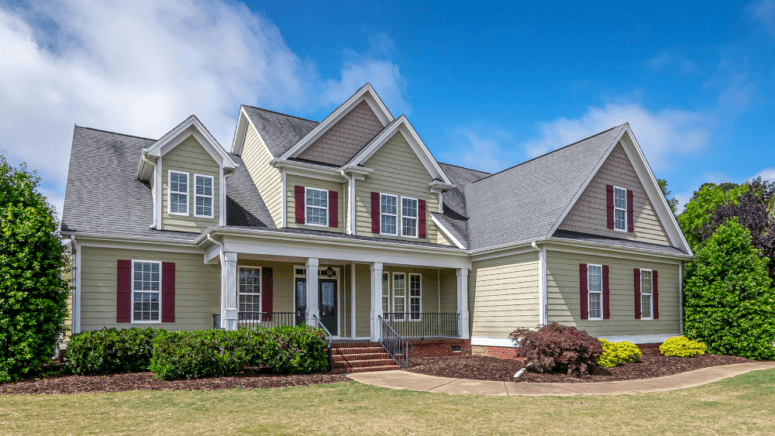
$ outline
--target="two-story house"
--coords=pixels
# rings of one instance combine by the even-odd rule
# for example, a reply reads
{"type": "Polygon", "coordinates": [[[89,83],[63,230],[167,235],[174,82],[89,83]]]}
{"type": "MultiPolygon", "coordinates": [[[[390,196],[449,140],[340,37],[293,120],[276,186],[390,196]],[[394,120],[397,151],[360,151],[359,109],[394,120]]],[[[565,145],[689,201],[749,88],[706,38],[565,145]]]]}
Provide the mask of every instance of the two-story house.
{"type": "Polygon", "coordinates": [[[153,326],[171,330],[246,327],[308,323],[323,324],[335,340],[382,342],[388,333],[410,340],[416,354],[464,351],[504,356],[514,349],[507,337],[514,329],[556,322],[581,328],[598,337],[652,344],[682,332],[681,267],[693,256],[627,123],[494,174],[437,162],[405,116],[394,117],[368,83],[320,122],[242,105],[233,140],[227,152],[194,115],[157,140],[81,127],[75,127],[61,231],[71,238],[74,253],[73,332],[111,327],[153,326]]]}

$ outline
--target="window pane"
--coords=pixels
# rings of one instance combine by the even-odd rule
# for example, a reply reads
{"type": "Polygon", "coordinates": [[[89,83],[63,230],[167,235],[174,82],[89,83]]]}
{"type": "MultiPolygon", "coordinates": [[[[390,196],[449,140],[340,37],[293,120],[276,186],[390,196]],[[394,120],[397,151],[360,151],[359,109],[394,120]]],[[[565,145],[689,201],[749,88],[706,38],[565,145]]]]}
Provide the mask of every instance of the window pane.
{"type": "Polygon", "coordinates": [[[421,294],[421,276],[417,275],[414,275],[410,276],[410,295],[414,297],[419,297],[421,294]]]}
{"type": "Polygon", "coordinates": [[[327,191],[323,191],[312,189],[306,189],[306,205],[327,208],[327,191]]]}
{"type": "Polygon", "coordinates": [[[383,312],[388,313],[390,312],[389,305],[389,273],[382,273],[382,300],[383,312]]]}
{"type": "Polygon", "coordinates": [[[615,205],[614,203],[615,208],[624,209],[628,208],[627,207],[626,191],[625,189],[621,189],[615,188],[615,205]]]}
{"type": "Polygon", "coordinates": [[[602,318],[602,314],[601,301],[602,294],[598,293],[589,293],[589,318],[602,318]]]}
{"type": "Polygon", "coordinates": [[[326,219],[327,215],[327,210],[314,207],[307,207],[307,224],[321,225],[325,226],[327,221],[326,219]]]}
{"type": "Polygon", "coordinates": [[[588,290],[591,292],[602,292],[602,266],[594,266],[590,265],[588,268],[588,290]]]}
{"type": "Polygon", "coordinates": [[[386,214],[397,215],[397,198],[393,196],[381,195],[381,213],[386,214]]]}
{"type": "Polygon", "coordinates": [[[397,274],[394,276],[393,287],[393,292],[395,296],[405,296],[406,285],[405,280],[405,274],[397,274]]]}
{"type": "Polygon", "coordinates": [[[641,271],[641,294],[652,294],[651,275],[651,271],[641,271]]]}
{"type": "Polygon", "coordinates": [[[417,225],[416,227],[417,220],[412,218],[402,218],[403,225],[402,230],[404,236],[417,236],[417,225]]]}
{"type": "Polygon", "coordinates": [[[625,230],[626,224],[625,211],[623,210],[616,209],[615,212],[615,228],[619,230],[625,230]]]}
{"type": "Polygon", "coordinates": [[[212,198],[206,197],[196,197],[196,214],[199,215],[210,216],[212,213],[212,198]]]}
{"type": "MultiPolygon", "coordinates": [[[[397,297],[395,298],[394,299],[394,306],[393,310],[397,313],[401,313],[405,312],[404,299],[403,297],[397,297]]],[[[403,319],[403,317],[398,316],[395,318],[399,319],[403,319]]]]}
{"type": "Polygon", "coordinates": [[[388,234],[397,234],[396,223],[396,216],[381,215],[381,233],[388,234]]]}
{"type": "Polygon", "coordinates": [[[649,295],[641,295],[642,304],[641,313],[641,317],[644,318],[651,318],[651,296],[649,295]]]}
{"type": "Polygon", "coordinates": [[[213,180],[208,177],[196,177],[196,195],[212,196],[212,184],[213,180]]]}
{"type": "Polygon", "coordinates": [[[417,200],[402,198],[402,215],[408,217],[412,217],[417,218],[417,200]]]}

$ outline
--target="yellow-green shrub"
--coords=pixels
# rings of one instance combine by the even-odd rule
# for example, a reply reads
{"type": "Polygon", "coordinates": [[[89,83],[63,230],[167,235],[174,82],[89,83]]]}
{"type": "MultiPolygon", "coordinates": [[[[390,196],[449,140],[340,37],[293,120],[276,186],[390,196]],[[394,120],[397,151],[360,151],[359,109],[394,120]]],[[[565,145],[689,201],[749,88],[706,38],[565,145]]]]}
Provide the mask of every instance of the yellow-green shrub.
{"type": "Polygon", "coordinates": [[[660,345],[660,353],[666,356],[691,357],[705,354],[707,347],[704,343],[697,341],[691,340],[684,336],[678,337],[670,337],[660,345]]]}
{"type": "Polygon", "coordinates": [[[604,339],[599,339],[603,348],[603,352],[597,362],[599,366],[609,368],[617,366],[623,363],[630,363],[637,362],[641,357],[640,349],[634,344],[626,341],[616,342],[611,342],[604,339]]]}

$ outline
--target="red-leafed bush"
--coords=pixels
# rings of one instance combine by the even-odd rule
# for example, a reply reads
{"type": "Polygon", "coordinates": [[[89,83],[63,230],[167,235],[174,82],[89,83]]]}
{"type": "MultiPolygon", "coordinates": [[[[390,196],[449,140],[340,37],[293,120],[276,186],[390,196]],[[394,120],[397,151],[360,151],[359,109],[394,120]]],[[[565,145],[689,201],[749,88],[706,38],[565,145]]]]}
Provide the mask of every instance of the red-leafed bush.
{"type": "Polygon", "coordinates": [[[523,329],[515,330],[509,337],[517,345],[516,352],[517,356],[526,359],[527,364],[532,364],[531,368],[539,372],[556,372],[565,371],[569,375],[576,373],[577,375],[592,372],[603,350],[601,345],[597,338],[589,335],[585,332],[572,327],[567,327],[556,323],[552,323],[537,330],[523,329]]]}

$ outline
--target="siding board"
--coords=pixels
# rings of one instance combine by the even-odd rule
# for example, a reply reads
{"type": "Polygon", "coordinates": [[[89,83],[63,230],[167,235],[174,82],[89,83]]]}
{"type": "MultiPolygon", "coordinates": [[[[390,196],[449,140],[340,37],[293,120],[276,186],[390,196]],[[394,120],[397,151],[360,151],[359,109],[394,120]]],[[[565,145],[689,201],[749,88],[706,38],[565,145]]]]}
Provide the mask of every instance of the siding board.
{"type": "Polygon", "coordinates": [[[248,125],[241,157],[269,212],[276,227],[281,227],[282,223],[282,185],[281,172],[269,164],[272,158],[262,140],[253,127],[248,125]]]}

